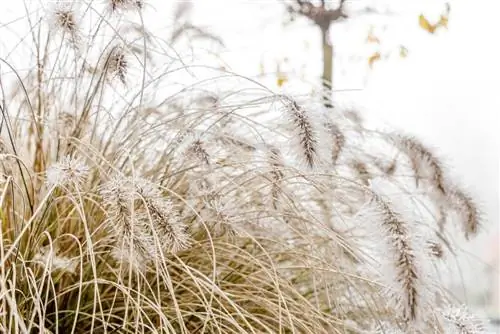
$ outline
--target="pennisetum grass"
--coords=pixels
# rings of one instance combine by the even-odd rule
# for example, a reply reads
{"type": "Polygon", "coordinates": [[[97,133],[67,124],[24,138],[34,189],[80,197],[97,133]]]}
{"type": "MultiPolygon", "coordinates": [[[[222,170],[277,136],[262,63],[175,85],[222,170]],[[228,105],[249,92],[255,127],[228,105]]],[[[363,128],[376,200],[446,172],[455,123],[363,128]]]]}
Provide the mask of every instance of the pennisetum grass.
{"type": "Polygon", "coordinates": [[[329,114],[321,105],[275,94],[252,80],[210,66],[188,63],[172,45],[147,30],[143,14],[148,8],[143,1],[108,0],[103,3],[91,1],[76,7],[61,1],[50,12],[25,12],[31,38],[21,40],[29,70],[23,72],[11,53],[1,50],[0,203],[0,332],[11,333],[372,333],[383,332],[428,333],[479,333],[483,330],[466,311],[455,309],[448,292],[435,277],[434,261],[447,262],[454,245],[447,237],[457,221],[468,239],[478,232],[480,216],[476,203],[450,176],[438,157],[417,140],[404,135],[382,134],[365,128],[357,113],[346,111],[344,118],[329,114]],[[373,187],[380,176],[405,190],[405,194],[386,196],[373,187]],[[398,154],[372,152],[364,145],[382,137],[398,154]],[[398,201],[412,214],[399,211],[398,201]],[[431,215],[422,213],[423,202],[431,215]]]}

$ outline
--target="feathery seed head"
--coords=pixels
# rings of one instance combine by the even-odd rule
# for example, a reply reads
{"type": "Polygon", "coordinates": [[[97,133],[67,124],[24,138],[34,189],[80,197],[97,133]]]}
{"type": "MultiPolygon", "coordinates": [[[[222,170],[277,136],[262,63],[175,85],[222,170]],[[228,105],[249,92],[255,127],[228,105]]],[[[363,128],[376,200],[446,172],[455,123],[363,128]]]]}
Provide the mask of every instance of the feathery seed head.
{"type": "Polygon", "coordinates": [[[161,248],[168,252],[175,253],[189,248],[190,244],[189,236],[187,233],[187,227],[183,224],[173,203],[168,199],[163,196],[160,190],[155,184],[143,179],[136,179],[134,183],[138,194],[141,198],[145,205],[145,211],[143,215],[144,224],[149,226],[152,231],[157,237],[160,243],[161,248]]]}
{"type": "Polygon", "coordinates": [[[478,233],[480,226],[480,222],[481,218],[479,209],[471,196],[460,189],[454,187],[449,190],[447,198],[452,209],[456,212],[461,220],[464,233],[466,239],[468,239],[472,236],[478,233]]]}
{"type": "Polygon", "coordinates": [[[153,236],[148,231],[148,227],[145,223],[140,211],[136,212],[134,205],[134,201],[138,197],[131,179],[121,175],[116,175],[100,187],[100,191],[105,205],[108,217],[107,222],[116,236],[117,242],[113,255],[117,260],[126,262],[140,269],[144,269],[146,264],[156,255],[153,236]]]}
{"type": "Polygon", "coordinates": [[[128,62],[126,49],[122,46],[115,46],[109,53],[107,59],[107,72],[111,77],[113,79],[117,77],[124,84],[126,84],[126,77],[128,70],[129,63],[128,62]]]}
{"type": "Polygon", "coordinates": [[[209,199],[205,202],[206,208],[201,214],[202,218],[209,223],[213,230],[214,236],[219,237],[225,235],[232,237],[238,234],[233,223],[233,216],[230,209],[228,204],[222,201],[222,198],[218,197],[209,199]]]}
{"type": "Polygon", "coordinates": [[[57,1],[51,11],[51,24],[56,30],[60,31],[68,36],[73,46],[77,46],[81,39],[79,25],[76,16],[75,10],[72,3],[67,2],[63,1],[57,1]]]}
{"type": "Polygon", "coordinates": [[[84,163],[82,159],[74,158],[69,156],[65,156],[61,161],[51,166],[46,172],[46,181],[47,185],[52,186],[66,186],[70,184],[77,186],[81,186],[87,177],[89,172],[88,166],[84,163]]]}
{"type": "Polygon", "coordinates": [[[390,137],[396,147],[397,147],[407,155],[411,163],[412,168],[415,174],[416,185],[418,186],[420,179],[426,180],[432,184],[436,190],[442,194],[446,194],[446,187],[443,168],[440,161],[431,151],[415,138],[408,136],[397,134],[390,137]]]}
{"type": "Polygon", "coordinates": [[[118,10],[123,10],[142,9],[144,6],[144,1],[142,0],[109,0],[109,5],[112,11],[115,12],[118,10]]]}
{"type": "Polygon", "coordinates": [[[71,9],[67,8],[61,8],[57,10],[56,10],[54,14],[57,20],[57,23],[59,27],[67,32],[72,33],[76,32],[77,26],[77,25],[74,13],[71,9]]]}
{"type": "Polygon", "coordinates": [[[123,234],[118,234],[116,245],[111,254],[117,261],[126,263],[139,270],[142,271],[146,269],[148,263],[157,256],[157,252],[153,246],[154,242],[150,235],[141,231],[135,231],[135,233],[129,233],[125,230],[123,234]]]}
{"type": "Polygon", "coordinates": [[[427,268],[422,267],[426,262],[422,260],[427,258],[428,254],[420,254],[421,246],[420,240],[413,229],[414,222],[407,222],[401,213],[395,211],[389,197],[383,196],[377,192],[373,192],[370,202],[360,214],[361,218],[359,221],[362,226],[366,226],[367,232],[373,240],[369,251],[373,252],[380,270],[380,277],[386,287],[384,293],[387,297],[389,304],[400,313],[399,317],[409,329],[422,323],[427,316],[426,310],[429,297],[427,282],[427,268]]]}
{"type": "Polygon", "coordinates": [[[191,144],[188,149],[188,154],[192,155],[198,160],[202,163],[206,165],[210,165],[210,157],[204,146],[204,143],[200,140],[202,139],[195,139],[191,144]]]}
{"type": "Polygon", "coordinates": [[[299,158],[305,161],[307,167],[311,169],[315,167],[319,161],[318,156],[318,143],[317,132],[313,125],[313,121],[304,108],[303,108],[295,101],[290,98],[286,98],[285,103],[285,109],[294,128],[293,140],[297,142],[291,145],[297,145],[297,149],[299,158]]]}

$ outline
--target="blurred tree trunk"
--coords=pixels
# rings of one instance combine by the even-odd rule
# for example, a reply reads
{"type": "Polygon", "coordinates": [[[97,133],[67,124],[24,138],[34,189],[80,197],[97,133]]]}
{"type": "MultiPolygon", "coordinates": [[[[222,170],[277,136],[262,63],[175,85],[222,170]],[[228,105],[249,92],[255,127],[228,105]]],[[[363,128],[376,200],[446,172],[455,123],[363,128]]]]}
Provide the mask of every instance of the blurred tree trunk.
{"type": "Polygon", "coordinates": [[[333,81],[333,47],[328,37],[328,28],[321,30],[322,36],[323,62],[322,84],[324,89],[323,94],[323,98],[324,104],[326,108],[332,108],[332,103],[333,81]]]}
{"type": "Polygon", "coordinates": [[[322,0],[314,5],[312,1],[300,0],[295,0],[295,4],[287,3],[287,9],[291,16],[297,15],[304,16],[310,20],[320,29],[322,37],[323,61],[322,86],[323,88],[323,103],[326,108],[332,108],[333,78],[333,46],[330,41],[329,35],[329,31],[332,24],[337,21],[348,17],[344,11],[344,5],[346,0],[340,0],[337,8],[328,8],[326,0],[322,0]]]}

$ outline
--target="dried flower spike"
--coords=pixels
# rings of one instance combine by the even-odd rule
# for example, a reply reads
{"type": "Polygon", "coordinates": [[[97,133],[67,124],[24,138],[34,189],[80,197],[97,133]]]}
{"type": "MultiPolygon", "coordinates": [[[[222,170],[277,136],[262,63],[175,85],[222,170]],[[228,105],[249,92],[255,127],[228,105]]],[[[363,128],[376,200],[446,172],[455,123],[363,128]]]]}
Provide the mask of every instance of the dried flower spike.
{"type": "Polygon", "coordinates": [[[305,161],[307,165],[311,169],[315,167],[318,161],[318,141],[316,132],[314,128],[310,117],[305,110],[296,102],[290,99],[287,99],[285,108],[294,127],[295,132],[294,136],[297,136],[299,149],[299,154],[305,161]]]}
{"type": "Polygon", "coordinates": [[[416,139],[412,137],[401,135],[393,135],[391,138],[396,147],[406,154],[410,160],[412,168],[415,173],[416,185],[418,186],[420,179],[427,179],[442,195],[446,194],[446,190],[443,169],[439,160],[432,152],[416,139]]]}
{"type": "Polygon", "coordinates": [[[202,139],[195,139],[191,144],[188,149],[188,154],[190,154],[197,158],[199,161],[206,165],[210,165],[210,157],[204,146],[204,143],[200,140],[202,139]]]}
{"type": "Polygon", "coordinates": [[[144,218],[146,226],[150,226],[154,231],[159,240],[161,248],[170,253],[175,253],[187,249],[190,245],[189,236],[186,232],[187,228],[182,222],[173,203],[162,195],[160,191],[155,184],[142,179],[133,180],[137,191],[146,207],[144,218]]]}
{"type": "Polygon", "coordinates": [[[126,52],[124,47],[120,46],[115,46],[108,55],[107,62],[107,71],[113,79],[117,77],[124,85],[126,82],[126,77],[128,70],[129,63],[128,62],[126,52]]]}
{"type": "Polygon", "coordinates": [[[116,259],[120,261],[124,261],[143,270],[145,264],[155,255],[154,245],[153,240],[151,235],[147,233],[147,228],[141,219],[141,215],[136,212],[133,207],[133,203],[137,196],[134,189],[131,184],[130,180],[124,176],[118,175],[113,178],[102,186],[100,190],[107,213],[108,217],[107,222],[114,232],[117,239],[116,248],[113,254],[116,259]]]}
{"type": "Polygon", "coordinates": [[[85,163],[81,159],[77,159],[69,156],[65,156],[61,161],[51,166],[46,172],[46,179],[47,185],[52,186],[66,186],[72,184],[78,187],[82,185],[89,173],[89,169],[85,163]]]}
{"type": "Polygon", "coordinates": [[[68,35],[73,45],[77,46],[80,40],[80,34],[78,22],[73,8],[71,3],[59,1],[55,3],[55,7],[52,11],[52,25],[57,29],[68,35]]]}
{"type": "Polygon", "coordinates": [[[447,196],[450,205],[458,214],[462,222],[462,226],[464,233],[466,239],[468,240],[471,236],[475,235],[479,231],[480,223],[480,214],[479,210],[472,197],[461,190],[455,187],[448,192],[448,198],[447,196]]]}
{"type": "Polygon", "coordinates": [[[144,6],[144,1],[142,0],[109,0],[109,5],[112,11],[114,12],[118,10],[123,10],[142,9],[144,6]]]}
{"type": "Polygon", "coordinates": [[[388,271],[391,274],[389,280],[392,284],[396,283],[397,286],[392,287],[389,292],[389,296],[401,311],[401,317],[407,327],[419,319],[419,314],[422,310],[421,292],[419,288],[420,284],[420,272],[415,254],[415,250],[412,240],[411,232],[403,218],[399,213],[395,212],[390,204],[378,194],[372,193],[372,203],[380,216],[376,220],[380,228],[381,236],[385,236],[385,241],[391,254],[386,254],[390,257],[388,271]]]}

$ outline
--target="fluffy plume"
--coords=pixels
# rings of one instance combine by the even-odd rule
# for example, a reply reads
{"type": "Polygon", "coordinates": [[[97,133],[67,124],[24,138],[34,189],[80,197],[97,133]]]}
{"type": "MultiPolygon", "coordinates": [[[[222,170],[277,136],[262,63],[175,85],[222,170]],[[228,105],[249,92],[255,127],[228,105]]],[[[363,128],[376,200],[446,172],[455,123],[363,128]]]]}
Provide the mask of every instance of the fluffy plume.
{"type": "Polygon", "coordinates": [[[207,166],[210,165],[210,157],[207,151],[204,146],[204,144],[201,139],[195,139],[189,146],[187,151],[188,155],[192,155],[194,157],[199,161],[207,166]]]}
{"type": "Polygon", "coordinates": [[[480,214],[479,210],[472,197],[463,191],[456,187],[450,189],[447,195],[449,205],[458,215],[461,221],[464,234],[467,240],[478,232],[480,225],[480,214]]]}
{"type": "Polygon", "coordinates": [[[397,134],[390,137],[394,143],[409,159],[411,163],[411,166],[415,174],[415,178],[417,187],[421,178],[429,181],[434,186],[436,190],[443,194],[446,194],[445,186],[445,182],[443,169],[439,160],[434,154],[419,141],[413,137],[397,134]]]}
{"type": "MultiPolygon", "coordinates": [[[[285,103],[285,112],[287,113],[294,128],[293,141],[297,141],[298,157],[306,162],[307,167],[314,168],[318,162],[318,143],[317,132],[314,128],[312,120],[305,109],[300,106],[297,102],[291,99],[287,99],[285,103]]],[[[295,145],[293,142],[291,145],[295,145]]]]}
{"type": "MultiPolygon", "coordinates": [[[[378,179],[371,183],[373,191],[369,192],[371,199],[363,209],[358,213],[357,218],[358,225],[365,227],[366,233],[374,239],[367,250],[377,258],[376,262],[380,267],[380,273],[389,305],[399,313],[399,317],[406,330],[410,331],[422,328],[431,316],[430,312],[433,301],[434,281],[431,277],[432,268],[430,258],[429,242],[424,227],[421,223],[412,220],[411,215],[402,208],[400,203],[396,203],[392,198],[400,200],[404,198],[400,190],[396,189],[391,194],[391,183],[378,179]]],[[[402,203],[407,203],[403,199],[402,203]]]]}
{"type": "Polygon", "coordinates": [[[124,84],[126,84],[126,79],[129,63],[128,64],[126,49],[122,46],[115,46],[109,53],[107,59],[107,65],[106,72],[112,79],[117,78],[124,84]]]}
{"type": "Polygon", "coordinates": [[[380,211],[381,215],[380,220],[381,226],[386,235],[386,240],[393,253],[395,262],[394,264],[395,272],[394,282],[399,283],[401,290],[401,294],[396,293],[393,297],[396,298],[396,303],[402,307],[402,317],[405,322],[415,321],[417,318],[417,313],[420,307],[419,274],[419,269],[417,265],[414,252],[414,247],[411,243],[411,236],[406,223],[399,214],[393,211],[389,204],[376,194],[374,194],[373,199],[374,204],[380,211]]]}
{"type": "Polygon", "coordinates": [[[182,222],[175,207],[171,201],[163,196],[160,190],[152,183],[142,179],[136,179],[134,182],[138,194],[144,202],[146,210],[146,218],[159,240],[161,247],[168,252],[173,253],[187,249],[190,245],[189,236],[187,233],[187,228],[182,222]]]}
{"type": "Polygon", "coordinates": [[[110,9],[114,12],[120,10],[124,11],[136,9],[142,9],[144,6],[144,1],[142,0],[108,0],[109,2],[110,9]]]}
{"type": "Polygon", "coordinates": [[[144,264],[150,260],[155,256],[154,241],[151,235],[147,233],[147,227],[140,218],[133,205],[136,195],[134,189],[129,180],[125,177],[120,175],[113,178],[102,186],[100,190],[107,212],[108,217],[107,222],[116,235],[117,241],[114,255],[118,260],[127,262],[142,268],[141,263],[144,264]]]}
{"type": "Polygon", "coordinates": [[[71,43],[74,47],[78,46],[81,40],[78,21],[77,20],[75,11],[71,3],[61,1],[57,1],[52,9],[51,16],[51,24],[57,31],[61,31],[64,35],[68,36],[71,43]]]}
{"type": "Polygon", "coordinates": [[[208,224],[212,230],[214,236],[216,237],[227,236],[232,237],[236,236],[238,232],[234,223],[234,218],[230,208],[229,204],[223,200],[220,196],[210,198],[205,201],[205,209],[201,212],[201,216],[204,222],[208,224]]]}
{"type": "Polygon", "coordinates": [[[89,169],[82,159],[65,156],[61,161],[51,166],[46,172],[46,182],[48,186],[66,186],[70,185],[81,186],[87,177],[89,172],[89,169]]]}

